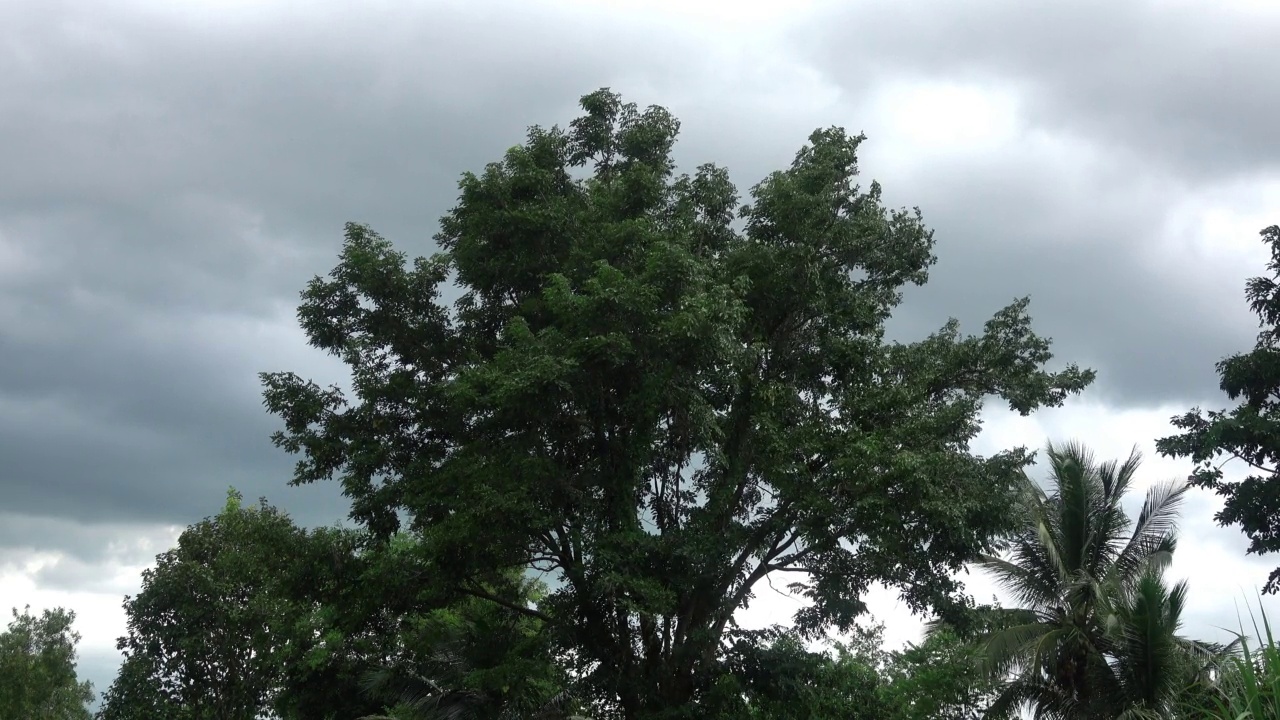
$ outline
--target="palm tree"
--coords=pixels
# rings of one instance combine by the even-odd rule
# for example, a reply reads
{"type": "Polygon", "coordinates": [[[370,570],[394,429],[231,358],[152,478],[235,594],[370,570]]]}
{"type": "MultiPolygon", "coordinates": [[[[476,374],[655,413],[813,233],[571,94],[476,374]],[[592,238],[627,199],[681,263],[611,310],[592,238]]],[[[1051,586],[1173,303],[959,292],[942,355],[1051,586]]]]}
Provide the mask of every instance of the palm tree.
{"type": "Polygon", "coordinates": [[[1130,521],[1120,502],[1132,485],[1141,459],[1136,448],[1124,462],[1096,463],[1087,449],[1076,442],[1059,448],[1049,444],[1050,492],[1024,476],[1023,496],[1017,510],[1022,528],[1011,540],[1003,557],[984,556],[979,563],[1015,598],[1019,607],[1005,612],[1004,628],[988,635],[983,644],[988,670],[1009,679],[987,712],[989,718],[1009,718],[1022,706],[1031,705],[1037,718],[1072,720],[1121,720],[1171,717],[1179,695],[1223,649],[1195,643],[1176,635],[1187,590],[1184,582],[1168,588],[1162,576],[1176,546],[1176,514],[1188,485],[1169,481],[1150,488],[1136,522],[1130,521]]]}
{"type": "Polygon", "coordinates": [[[1110,661],[1098,695],[1112,707],[1125,709],[1120,718],[1174,718],[1189,701],[1197,699],[1213,686],[1213,679],[1234,647],[1190,640],[1179,635],[1188,588],[1186,580],[1169,587],[1164,580],[1162,568],[1153,565],[1148,568],[1135,587],[1105,598],[1099,613],[1105,631],[1101,648],[1110,661]]]}

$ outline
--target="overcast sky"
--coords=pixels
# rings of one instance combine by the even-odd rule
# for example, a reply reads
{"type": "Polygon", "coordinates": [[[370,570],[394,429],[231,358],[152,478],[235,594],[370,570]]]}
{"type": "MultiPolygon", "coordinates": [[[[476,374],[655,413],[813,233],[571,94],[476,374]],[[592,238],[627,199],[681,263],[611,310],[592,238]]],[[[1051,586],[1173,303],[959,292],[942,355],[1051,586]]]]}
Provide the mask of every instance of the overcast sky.
{"type": "MultiPolygon", "coordinates": [[[[955,315],[969,331],[1015,297],[1030,293],[1037,330],[1054,338],[1058,357],[1098,369],[1098,384],[1065,408],[1018,420],[993,407],[979,452],[1078,437],[1108,458],[1144,449],[1146,481],[1186,476],[1189,465],[1155,457],[1153,440],[1170,432],[1167,418],[1192,406],[1223,407],[1212,364],[1250,346],[1257,328],[1243,301],[1243,282],[1263,270],[1267,254],[1256,233],[1280,219],[1280,83],[1280,4],[1223,0],[1004,2],[572,2],[337,2],[6,0],[0,11],[0,605],[69,606],[81,617],[83,670],[101,692],[114,676],[123,594],[137,591],[139,571],[186,525],[218,510],[230,484],[251,498],[264,494],[306,523],[334,523],[347,512],[334,487],[286,488],[293,460],[267,441],[277,423],[262,410],[257,372],[289,369],[320,380],[338,379],[341,367],[309,350],[293,319],[298,292],[308,278],[333,267],[345,220],[366,221],[414,255],[430,253],[438,217],[454,203],[458,174],[499,158],[533,124],[567,123],[581,94],[608,85],[636,103],[666,105],[684,124],[677,155],[686,169],[708,160],[728,167],[741,190],[787,164],[811,130],[830,124],[867,132],[861,166],[894,205],[918,205],[936,232],[938,262],[928,287],[912,291],[893,328],[902,339],[918,338],[955,315]]],[[[1243,535],[1212,525],[1215,501],[1199,492],[1186,507],[1175,573],[1193,581],[1186,632],[1216,638],[1279,559],[1245,559],[1243,535]]],[[[915,637],[919,627],[886,595],[873,606],[895,644],[915,637]]],[[[763,588],[745,623],[771,623],[796,603],[763,588]]]]}

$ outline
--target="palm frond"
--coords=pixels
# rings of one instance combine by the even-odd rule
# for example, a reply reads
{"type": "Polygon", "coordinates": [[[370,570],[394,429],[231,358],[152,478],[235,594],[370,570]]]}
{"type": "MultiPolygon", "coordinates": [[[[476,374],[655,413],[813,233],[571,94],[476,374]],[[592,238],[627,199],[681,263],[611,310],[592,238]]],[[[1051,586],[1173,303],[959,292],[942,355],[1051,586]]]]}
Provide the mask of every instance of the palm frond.
{"type": "Polygon", "coordinates": [[[1176,545],[1176,523],[1185,495],[1190,486],[1185,482],[1171,481],[1156,485],[1148,490],[1143,506],[1128,542],[1116,559],[1116,565],[1122,573],[1132,577],[1140,573],[1142,565],[1157,552],[1171,553],[1176,545]]]}
{"type": "MultiPolygon", "coordinates": [[[[1044,572],[1036,572],[1037,568],[1026,567],[1028,563],[1018,564],[1002,558],[983,554],[979,559],[977,564],[993,576],[997,586],[1013,595],[1018,603],[1035,607],[1043,607],[1056,602],[1060,595],[1059,590],[1061,586],[1053,576],[1046,577],[1044,572]]],[[[1026,561],[1026,555],[1021,558],[1026,561]]]]}
{"type": "Polygon", "coordinates": [[[570,689],[563,689],[540,707],[534,716],[534,720],[555,720],[570,716],[578,700],[577,695],[570,689]]]}
{"type": "Polygon", "coordinates": [[[1050,683],[1037,678],[1018,678],[1004,685],[988,707],[983,716],[984,720],[1012,720],[1020,716],[1019,711],[1028,707],[1033,708],[1033,717],[1043,720],[1067,720],[1076,717],[1080,705],[1072,698],[1050,683]]]}
{"type": "Polygon", "coordinates": [[[363,674],[359,682],[360,689],[370,697],[384,699],[417,698],[441,694],[445,691],[432,680],[401,668],[388,666],[374,669],[363,674]]]}
{"type": "Polygon", "coordinates": [[[1114,461],[1109,461],[1101,466],[1099,473],[1108,497],[1118,500],[1126,494],[1132,485],[1142,461],[1141,453],[1136,445],[1131,449],[1130,456],[1122,463],[1118,464],[1114,461]]]}
{"type": "Polygon", "coordinates": [[[1042,535],[1040,531],[1041,524],[1052,524],[1052,518],[1037,518],[1029,521],[1027,531],[1008,549],[1007,558],[1010,562],[1023,567],[1039,579],[1044,590],[1042,602],[1049,604],[1054,604],[1061,601],[1064,584],[1071,575],[1071,570],[1063,565],[1052,530],[1048,530],[1042,535]]]}
{"type": "Polygon", "coordinates": [[[979,671],[989,677],[999,677],[1022,671],[1034,671],[1041,667],[1065,645],[1080,638],[1077,629],[1058,625],[1042,620],[1007,628],[989,634],[978,646],[977,666],[979,671]]]}
{"type": "Polygon", "coordinates": [[[402,709],[420,717],[436,720],[464,720],[475,716],[486,699],[478,693],[465,689],[445,689],[431,679],[398,667],[383,667],[369,671],[362,676],[360,683],[362,689],[369,697],[382,701],[389,706],[402,709]]]}
{"type": "Polygon", "coordinates": [[[1102,499],[1091,455],[1080,445],[1073,441],[1060,451],[1050,445],[1049,454],[1051,461],[1051,480],[1055,487],[1057,523],[1042,522],[1037,530],[1047,547],[1053,547],[1066,576],[1084,567],[1089,550],[1089,539],[1091,535],[1091,521],[1096,517],[1098,506],[1102,499]],[[1057,533],[1046,532],[1057,528],[1057,533]]]}
{"type": "Polygon", "coordinates": [[[1111,566],[1120,551],[1119,547],[1128,533],[1131,523],[1122,506],[1123,497],[1131,486],[1142,458],[1135,446],[1126,460],[1122,463],[1112,460],[1103,463],[1093,470],[1098,498],[1093,508],[1086,547],[1088,555],[1081,567],[1097,577],[1105,573],[1105,569],[1111,566]]]}

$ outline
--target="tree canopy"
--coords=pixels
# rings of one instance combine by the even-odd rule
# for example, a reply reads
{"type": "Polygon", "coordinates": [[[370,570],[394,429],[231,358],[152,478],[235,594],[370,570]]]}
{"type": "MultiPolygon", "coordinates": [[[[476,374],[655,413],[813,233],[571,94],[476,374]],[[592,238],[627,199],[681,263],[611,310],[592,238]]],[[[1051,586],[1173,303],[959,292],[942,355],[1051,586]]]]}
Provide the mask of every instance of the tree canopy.
{"type": "MultiPolygon", "coordinates": [[[[919,643],[912,643],[901,651],[890,655],[883,672],[885,679],[881,692],[887,711],[882,717],[888,720],[979,720],[997,692],[1001,680],[983,672],[980,648],[970,633],[961,633],[955,628],[944,624],[933,628],[919,643]]],[[[982,608],[983,612],[991,612],[991,608],[982,608]]]]}
{"type": "Polygon", "coordinates": [[[349,224],[338,266],[306,287],[298,317],[312,344],[342,359],[351,368],[351,390],[322,387],[288,372],[264,374],[266,405],[285,421],[275,443],[300,457],[294,483],[339,479],[352,502],[352,516],[377,535],[391,536],[406,518],[444,591],[484,597],[483,582],[512,567],[552,573],[556,582],[536,607],[517,610],[543,619],[629,719],[686,711],[714,677],[726,629],[763,577],[786,572],[812,604],[794,617],[803,633],[846,627],[866,609],[862,597],[873,582],[897,588],[913,609],[954,608],[958,585],[952,573],[1007,531],[1009,497],[1030,454],[1023,447],[980,458],[969,450],[984,398],[998,396],[1020,414],[1058,404],[1090,383],[1094,373],[1071,366],[1049,372],[1049,342],[1032,331],[1024,298],[996,312],[980,335],[963,336],[954,320],[918,343],[887,342],[883,330],[906,285],[926,282],[934,241],[919,212],[886,208],[879,184],[857,185],[859,137],[835,127],[814,132],[788,168],[765,177],[742,206],[726,171],[711,164],[677,177],[671,153],[680,124],[660,106],[641,110],[604,89],[582,98],[583,114],[566,129],[531,127],[527,140],[480,173],[462,177],[458,205],[441,220],[437,255],[412,261],[367,226],[349,224]],[[442,300],[450,282],[462,290],[456,303],[442,300]]]}
{"type": "Polygon", "coordinates": [[[20,613],[14,608],[7,630],[0,634],[0,720],[86,720],[91,716],[87,706],[94,698],[90,683],[78,679],[76,668],[77,655],[76,648],[81,636],[72,629],[76,614],[61,608],[46,610],[39,615],[32,615],[27,607],[20,613]]]}
{"type": "MultiPolygon", "coordinates": [[[[1197,408],[1172,419],[1173,425],[1184,432],[1157,441],[1157,448],[1165,456],[1189,458],[1196,463],[1192,484],[1214,490],[1225,502],[1215,518],[1222,527],[1238,525],[1250,540],[1249,554],[1267,554],[1280,550],[1280,524],[1274,520],[1280,513],[1280,416],[1280,225],[1263,229],[1260,235],[1271,251],[1271,259],[1267,266],[1270,276],[1255,277],[1246,282],[1245,297],[1262,326],[1253,351],[1233,355],[1217,363],[1221,388],[1231,400],[1242,401],[1234,409],[1204,412],[1197,408]],[[1249,475],[1238,481],[1225,480],[1222,469],[1225,460],[1238,459],[1248,467],[1249,475]]],[[[1262,592],[1273,593],[1280,589],[1280,566],[1271,572],[1262,592]]]]}
{"type": "MultiPolygon", "coordinates": [[[[105,694],[100,720],[254,719],[265,716],[312,720],[352,720],[397,708],[404,713],[434,703],[486,717],[542,707],[566,692],[568,678],[551,656],[548,640],[537,619],[511,612],[507,607],[472,597],[441,606],[431,578],[423,576],[415,539],[401,534],[370,548],[359,531],[336,528],[303,529],[266,500],[248,507],[233,489],[222,511],[185,529],[174,548],[158,556],[156,567],[144,572],[142,591],[125,602],[128,632],[118,643],[126,658],[115,681],[105,694]]],[[[516,573],[485,590],[510,605],[528,604],[540,586],[516,573]]]]}
{"type": "Polygon", "coordinates": [[[245,507],[239,494],[232,490],[221,513],[191,526],[179,536],[178,546],[158,556],[156,567],[144,571],[141,592],[124,600],[128,633],[117,643],[125,658],[117,679],[104,695],[102,720],[130,720],[150,717],[253,720],[276,705],[286,674],[300,675],[317,664],[302,651],[324,651],[324,637],[317,638],[310,603],[296,601],[290,587],[303,583],[324,584],[316,569],[333,561],[307,552],[311,536],[276,508],[265,503],[245,507]]]}

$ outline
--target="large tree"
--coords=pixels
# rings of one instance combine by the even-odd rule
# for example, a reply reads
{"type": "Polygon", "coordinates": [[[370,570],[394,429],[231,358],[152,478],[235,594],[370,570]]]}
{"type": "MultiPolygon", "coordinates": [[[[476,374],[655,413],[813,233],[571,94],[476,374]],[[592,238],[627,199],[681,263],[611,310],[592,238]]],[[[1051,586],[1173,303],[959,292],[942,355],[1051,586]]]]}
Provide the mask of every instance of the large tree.
{"type": "Polygon", "coordinates": [[[584,113],[567,130],[532,128],[526,141],[479,175],[464,174],[458,205],[441,221],[440,254],[412,262],[368,227],[350,223],[338,267],[306,288],[298,317],[312,344],[343,359],[353,373],[350,393],[285,373],[264,374],[266,405],[285,421],[275,443],[300,456],[294,483],[340,478],[356,519],[378,534],[394,534],[404,517],[423,542],[444,590],[486,598],[482,583],[510,567],[553,572],[556,587],[537,607],[519,609],[546,622],[604,695],[617,698],[626,719],[687,711],[718,673],[724,633],[765,576],[787,572],[811,603],[794,617],[806,633],[846,627],[866,609],[862,597],[873,582],[896,587],[913,609],[949,608],[959,587],[953,573],[1008,528],[1010,495],[1030,454],[1022,447],[982,458],[969,452],[984,398],[998,396],[1023,415],[1084,389],[1094,375],[1073,365],[1048,372],[1049,342],[1032,332],[1024,298],[997,312],[980,335],[964,337],[953,320],[921,342],[885,342],[884,328],[906,285],[926,282],[934,241],[917,212],[885,208],[878,183],[858,187],[857,138],[837,128],[816,131],[788,169],[766,176],[743,207],[725,171],[710,164],[676,177],[671,154],[679,123],[659,106],[641,110],[604,89],[582,98],[584,113]],[[441,297],[452,283],[462,294],[452,306],[441,297]]]}
{"type": "MultiPolygon", "coordinates": [[[[1250,540],[1249,554],[1266,554],[1280,550],[1280,429],[1280,226],[1273,225],[1260,232],[1272,255],[1267,267],[1270,275],[1251,278],[1246,284],[1245,296],[1262,327],[1253,350],[1228,357],[1217,364],[1221,388],[1232,401],[1242,401],[1232,410],[1202,412],[1198,407],[1171,421],[1182,433],[1159,440],[1156,445],[1161,455],[1189,458],[1197,464],[1191,479],[1194,485],[1215,490],[1225,501],[1215,518],[1222,527],[1238,525],[1250,540]],[[1242,461],[1248,468],[1248,476],[1234,481],[1224,479],[1222,465],[1233,458],[1242,461]]],[[[1271,572],[1262,592],[1273,593],[1280,589],[1280,567],[1271,572]]]]}
{"type": "Polygon", "coordinates": [[[1177,635],[1187,589],[1185,582],[1169,587],[1162,576],[1176,546],[1176,514],[1188,486],[1167,481],[1150,487],[1136,522],[1127,517],[1121,501],[1135,480],[1140,458],[1135,450],[1126,461],[1097,463],[1083,446],[1048,447],[1049,491],[1028,478],[1017,516],[1023,527],[1004,554],[985,556],[980,563],[1022,606],[1005,612],[1002,627],[989,634],[983,644],[987,667],[996,675],[1009,677],[989,708],[988,717],[1007,718],[1025,703],[1034,706],[1038,717],[1071,720],[1106,720],[1168,717],[1184,700],[1183,691],[1197,682],[1200,672],[1214,657],[1214,649],[1177,635]]]}
{"type": "Polygon", "coordinates": [[[78,680],[76,669],[76,647],[81,637],[72,628],[75,616],[73,612],[59,608],[32,615],[27,607],[20,613],[14,608],[12,619],[6,631],[0,633],[0,720],[87,720],[90,716],[87,706],[93,699],[90,682],[78,680]]]}

